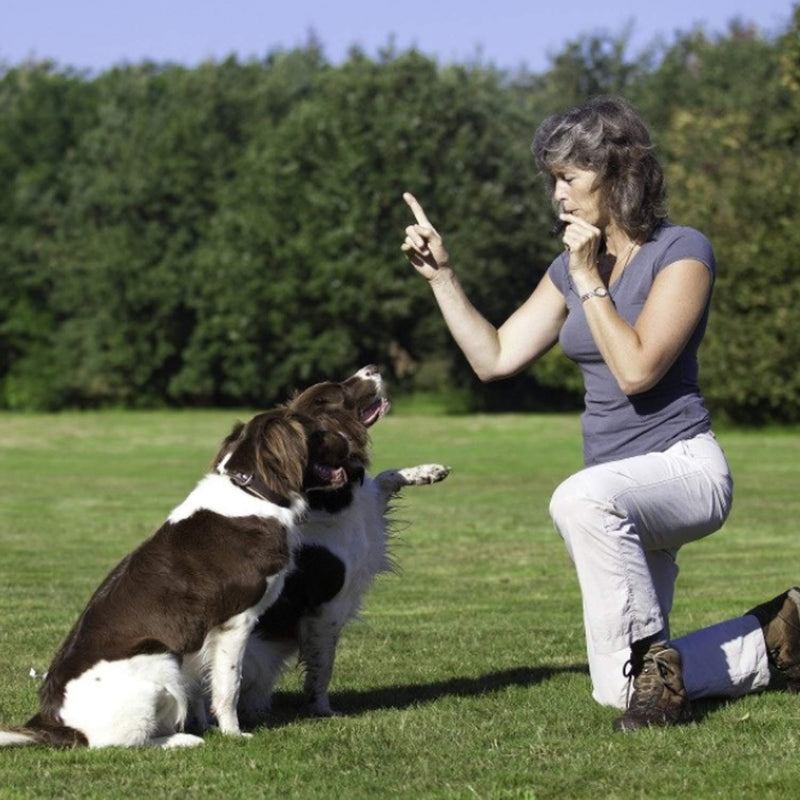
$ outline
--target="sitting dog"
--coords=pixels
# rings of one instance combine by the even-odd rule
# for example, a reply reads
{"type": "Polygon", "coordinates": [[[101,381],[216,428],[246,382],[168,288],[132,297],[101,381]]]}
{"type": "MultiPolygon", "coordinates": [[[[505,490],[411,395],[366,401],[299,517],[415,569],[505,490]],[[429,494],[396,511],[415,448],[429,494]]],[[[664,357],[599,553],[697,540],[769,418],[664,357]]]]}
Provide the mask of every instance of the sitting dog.
{"type": "Polygon", "coordinates": [[[246,424],[238,424],[224,441],[209,472],[152,536],[120,562],[97,589],[53,660],[40,691],[40,711],[20,729],[0,732],[0,745],[45,744],[56,746],[86,744],[90,747],[152,745],[171,747],[201,745],[201,737],[183,732],[188,711],[197,714],[202,727],[204,696],[208,692],[219,727],[225,734],[240,735],[237,709],[242,659],[247,639],[258,619],[282,591],[298,523],[308,508],[302,492],[324,485],[330,488],[346,484],[351,447],[346,436],[336,430],[336,414],[326,414],[324,431],[313,420],[286,409],[258,414],[246,424]]]}
{"type": "Polygon", "coordinates": [[[327,382],[316,384],[298,395],[287,405],[292,411],[313,417],[318,425],[327,413],[350,415],[350,424],[341,426],[365,469],[347,469],[348,481],[308,490],[309,513],[299,528],[292,563],[278,599],[260,617],[248,641],[245,655],[239,712],[243,725],[254,726],[266,720],[274,687],[289,661],[297,655],[305,670],[304,695],[309,713],[319,716],[332,715],[328,692],[338,640],[344,625],[358,613],[363,598],[376,575],[393,567],[387,550],[391,533],[387,510],[391,499],[402,487],[443,481],[450,469],[435,464],[382,472],[372,480],[364,471],[368,465],[368,428],[389,412],[389,404],[383,395],[382,379],[378,370],[370,365],[341,383],[327,382]]]}

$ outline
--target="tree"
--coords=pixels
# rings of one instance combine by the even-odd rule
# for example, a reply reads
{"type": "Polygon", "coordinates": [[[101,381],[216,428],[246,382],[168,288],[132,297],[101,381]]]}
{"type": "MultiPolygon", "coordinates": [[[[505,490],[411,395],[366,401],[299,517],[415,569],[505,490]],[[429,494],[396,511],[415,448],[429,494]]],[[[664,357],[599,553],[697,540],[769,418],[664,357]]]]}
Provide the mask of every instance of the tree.
{"type": "MultiPolygon", "coordinates": [[[[750,30],[735,26],[728,38],[715,43],[696,37],[680,44],[677,50],[690,68],[679,74],[694,76],[694,91],[674,94],[663,139],[668,158],[671,217],[704,230],[715,247],[718,265],[713,311],[701,356],[706,398],[716,412],[738,421],[795,420],[800,416],[800,382],[795,363],[800,340],[797,313],[800,285],[795,263],[800,234],[796,231],[796,199],[800,184],[795,166],[798,160],[798,103],[781,81],[781,49],[761,40],[750,30]]],[[[797,37],[797,29],[783,40],[783,53],[797,37]]]]}
{"type": "Polygon", "coordinates": [[[59,370],[50,358],[50,348],[57,322],[52,300],[54,280],[53,245],[58,236],[67,194],[63,179],[63,166],[81,135],[94,122],[94,99],[92,89],[80,76],[71,72],[59,73],[47,62],[9,69],[0,79],[0,182],[4,188],[0,200],[0,282],[0,385],[6,404],[12,407],[55,407],[63,402],[63,386],[59,370]]]}
{"type": "Polygon", "coordinates": [[[795,207],[800,119],[800,12],[795,8],[793,24],[773,42],[739,22],[715,39],[696,28],[631,59],[627,34],[579,37],[554,58],[547,73],[509,75],[479,64],[442,66],[416,52],[384,51],[376,62],[355,49],[340,67],[327,64],[317,43],[291,51],[273,51],[263,61],[207,63],[193,69],[144,63],[88,77],[38,63],[0,72],[0,177],[7,189],[0,201],[0,393],[0,405],[16,408],[58,408],[70,405],[268,405],[284,399],[292,389],[376,361],[386,367],[395,391],[460,387],[468,392],[474,409],[563,407],[580,401],[581,377],[557,349],[512,381],[480,386],[449,336],[427,288],[398,251],[409,217],[401,192],[415,192],[442,233],[470,297],[492,322],[501,322],[525,299],[560,247],[547,236],[553,213],[528,147],[541,119],[598,93],[622,93],[643,111],[669,175],[671,217],[706,232],[716,248],[719,270],[709,331],[701,353],[705,393],[716,412],[751,422],[800,419],[800,388],[794,360],[798,347],[795,207]]]}

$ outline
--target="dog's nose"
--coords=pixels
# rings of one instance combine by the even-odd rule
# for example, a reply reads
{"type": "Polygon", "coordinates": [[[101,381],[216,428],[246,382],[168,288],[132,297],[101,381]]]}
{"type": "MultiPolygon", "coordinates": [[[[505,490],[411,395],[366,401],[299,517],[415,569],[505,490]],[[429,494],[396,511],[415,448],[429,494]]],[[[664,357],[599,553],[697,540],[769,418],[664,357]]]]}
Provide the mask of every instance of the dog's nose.
{"type": "Polygon", "coordinates": [[[365,378],[370,378],[378,376],[380,372],[379,367],[373,364],[371,364],[364,367],[360,370],[360,374],[365,378]]]}

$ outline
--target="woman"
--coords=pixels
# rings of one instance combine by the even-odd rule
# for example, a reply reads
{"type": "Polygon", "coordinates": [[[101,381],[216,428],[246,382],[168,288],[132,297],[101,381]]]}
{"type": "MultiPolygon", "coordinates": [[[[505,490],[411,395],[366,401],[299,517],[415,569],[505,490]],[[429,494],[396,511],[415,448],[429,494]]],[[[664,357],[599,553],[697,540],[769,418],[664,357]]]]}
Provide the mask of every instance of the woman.
{"type": "Polygon", "coordinates": [[[800,690],[800,590],[795,588],[737,618],[670,642],[668,620],[677,573],[676,554],[681,546],[720,529],[731,508],[732,482],[725,457],[714,437],[697,381],[697,350],[705,332],[715,268],[712,246],[700,232],[666,220],[663,175],[647,130],[636,111],[621,98],[596,98],[580,108],[547,118],[535,135],[533,149],[538,165],[549,180],[565,247],[523,305],[497,330],[470,303],[458,281],[441,238],[414,197],[403,195],[417,221],[407,228],[402,250],[430,285],[449,329],[478,376],[486,382],[512,375],[538,359],[557,342],[582,370],[586,391],[582,421],[585,468],[562,483],[551,498],[550,514],[575,566],[582,594],[588,659],[595,700],[625,710],[614,722],[614,730],[629,731],[645,726],[682,724],[691,718],[689,699],[712,695],[736,696],[768,685],[771,666],[784,672],[792,689],[800,690]]]}

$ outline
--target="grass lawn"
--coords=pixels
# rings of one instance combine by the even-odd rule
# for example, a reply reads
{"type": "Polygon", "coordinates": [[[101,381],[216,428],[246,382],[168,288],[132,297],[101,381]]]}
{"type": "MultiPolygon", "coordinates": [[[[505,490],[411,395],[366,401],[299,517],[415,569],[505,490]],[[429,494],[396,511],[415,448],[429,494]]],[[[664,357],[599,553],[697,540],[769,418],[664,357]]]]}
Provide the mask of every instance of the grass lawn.
{"type": "MultiPolygon", "coordinates": [[[[6,749],[0,752],[0,799],[11,798],[379,798],[569,798],[789,798],[800,792],[800,697],[773,691],[731,702],[709,702],[699,707],[700,724],[623,736],[610,732],[615,711],[597,706],[590,698],[576,579],[546,511],[555,484],[580,466],[579,423],[575,415],[425,416],[401,408],[373,430],[374,470],[434,461],[450,464],[454,472],[443,485],[407,489],[396,509],[398,574],[381,576],[366,601],[363,619],[344,631],[332,687],[332,701],[340,716],[325,721],[300,717],[299,672],[289,671],[276,698],[274,722],[245,742],[210,733],[205,746],[191,751],[6,749]]],[[[0,416],[0,725],[20,724],[35,710],[37,682],[28,675],[32,667],[41,673],[95,587],[117,560],[155,529],[200,477],[236,414],[212,412],[118,412],[0,416]]],[[[717,431],[734,470],[736,497],[732,516],[724,530],[683,550],[672,628],[677,635],[737,614],[800,581],[800,430],[717,431]]]]}

